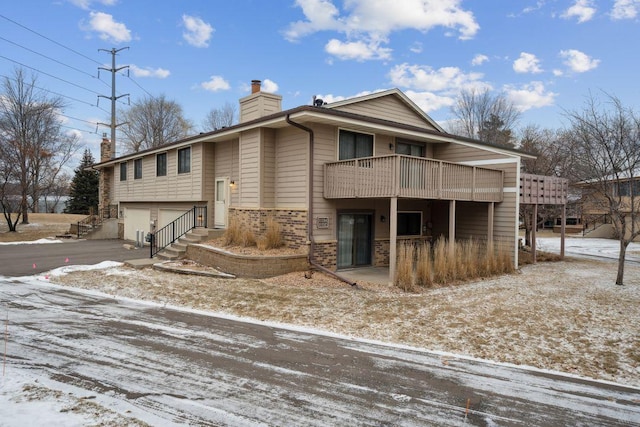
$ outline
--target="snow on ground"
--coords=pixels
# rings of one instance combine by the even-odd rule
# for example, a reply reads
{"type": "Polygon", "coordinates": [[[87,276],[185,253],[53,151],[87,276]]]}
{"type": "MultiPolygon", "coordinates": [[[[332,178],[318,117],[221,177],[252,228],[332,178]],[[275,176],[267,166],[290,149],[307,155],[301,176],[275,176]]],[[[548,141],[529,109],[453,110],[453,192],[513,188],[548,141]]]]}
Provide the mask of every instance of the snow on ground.
{"type": "MultiPolygon", "coordinates": [[[[524,365],[640,387],[640,266],[632,262],[625,268],[625,286],[614,286],[618,241],[568,237],[565,246],[569,258],[565,261],[524,266],[519,273],[408,294],[391,287],[368,284],[357,290],[317,273],[309,280],[299,273],[266,280],[231,280],[179,275],[151,270],[133,270],[116,263],[107,262],[92,266],[66,266],[38,276],[38,280],[100,292],[109,295],[234,316],[248,317],[261,321],[295,325],[363,339],[381,341],[518,365],[524,365]],[[602,261],[581,259],[580,256],[597,256],[615,259],[602,261]]],[[[48,425],[85,425],[87,420],[81,407],[95,404],[93,422],[111,425],[122,424],[117,415],[81,393],[51,385],[39,384],[24,372],[20,378],[3,379],[0,400],[10,401],[11,405],[0,405],[0,418],[33,421],[33,413],[42,414],[48,425]]],[[[559,253],[560,241],[558,237],[541,237],[537,239],[537,249],[559,253]]],[[[632,243],[628,250],[629,261],[640,261],[640,244],[632,243]]]]}
{"type": "MultiPolygon", "coordinates": [[[[620,246],[619,241],[610,239],[596,238],[570,237],[565,238],[565,251],[567,255],[580,256],[592,256],[618,260],[620,246]]],[[[538,237],[536,240],[537,250],[555,253],[560,253],[560,238],[556,237],[538,237]]],[[[636,242],[632,242],[628,246],[625,259],[628,261],[640,262],[640,243],[636,242]]]]}
{"type": "Polygon", "coordinates": [[[63,241],[58,239],[42,238],[44,239],[40,239],[31,241],[27,241],[5,242],[0,242],[0,245],[12,245],[33,244],[46,244],[59,243],[63,243],[63,241]]]}

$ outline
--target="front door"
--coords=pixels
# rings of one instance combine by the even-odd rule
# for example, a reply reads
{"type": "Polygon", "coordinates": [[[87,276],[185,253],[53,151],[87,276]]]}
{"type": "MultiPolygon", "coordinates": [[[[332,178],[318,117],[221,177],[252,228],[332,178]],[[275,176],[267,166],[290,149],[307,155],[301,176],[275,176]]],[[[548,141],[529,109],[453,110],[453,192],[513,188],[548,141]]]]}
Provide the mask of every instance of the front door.
{"type": "Polygon", "coordinates": [[[217,178],[215,182],[215,195],[214,218],[214,228],[226,228],[227,224],[227,217],[229,193],[229,187],[228,178],[217,178]]]}
{"type": "Polygon", "coordinates": [[[371,265],[372,253],[372,223],[373,215],[368,213],[344,213],[338,215],[338,259],[337,264],[338,268],[344,268],[360,266],[371,265]]]}

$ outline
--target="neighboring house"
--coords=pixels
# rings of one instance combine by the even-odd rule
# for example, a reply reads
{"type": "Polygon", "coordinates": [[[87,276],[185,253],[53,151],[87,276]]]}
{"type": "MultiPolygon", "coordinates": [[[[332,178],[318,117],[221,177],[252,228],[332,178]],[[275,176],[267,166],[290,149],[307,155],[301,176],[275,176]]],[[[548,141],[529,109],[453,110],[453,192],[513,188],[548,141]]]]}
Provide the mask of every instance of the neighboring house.
{"type": "Polygon", "coordinates": [[[575,184],[582,192],[581,202],[582,206],[582,221],[585,231],[585,237],[617,238],[616,233],[612,223],[613,219],[611,215],[612,209],[618,211],[625,220],[625,225],[627,236],[631,233],[631,221],[636,220],[636,230],[640,225],[640,170],[633,170],[632,173],[622,172],[615,176],[608,176],[601,179],[586,180],[575,184]]]}
{"type": "Polygon", "coordinates": [[[395,269],[396,243],[404,239],[423,240],[444,236],[453,239],[473,239],[504,242],[513,254],[513,262],[517,265],[518,210],[522,191],[520,168],[521,157],[535,157],[520,151],[448,134],[399,90],[394,89],[328,104],[314,99],[314,104],[281,111],[281,96],[260,91],[260,81],[252,81],[252,94],[240,100],[240,124],[198,135],[157,148],[112,159],[107,151],[95,167],[101,171],[101,206],[118,205],[123,239],[135,239],[137,229],[152,232],[166,225],[194,205],[206,205],[209,227],[226,228],[231,218],[236,218],[259,235],[265,228],[266,218],[273,217],[281,224],[287,245],[296,248],[309,246],[310,260],[332,270],[366,266],[390,266],[391,278],[395,269]]]}

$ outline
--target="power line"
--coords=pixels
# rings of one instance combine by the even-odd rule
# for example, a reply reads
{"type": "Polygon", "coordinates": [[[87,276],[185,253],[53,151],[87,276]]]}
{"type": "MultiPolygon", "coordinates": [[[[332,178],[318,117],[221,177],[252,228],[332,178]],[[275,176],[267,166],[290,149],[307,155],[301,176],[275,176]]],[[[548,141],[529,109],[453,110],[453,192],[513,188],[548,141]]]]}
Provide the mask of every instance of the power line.
{"type": "Polygon", "coordinates": [[[100,62],[81,53],[67,46],[37,32],[9,18],[1,14],[0,13],[0,17],[18,26],[39,36],[59,46],[95,63],[99,65],[103,65],[100,62]]]}
{"type": "MultiPolygon", "coordinates": [[[[43,54],[31,49],[12,41],[0,36],[0,40],[3,40],[16,46],[21,48],[52,61],[64,66],[68,68],[93,78],[97,78],[97,77],[85,71],[72,66],[65,63],[56,59],[43,54]]],[[[106,85],[108,85],[105,81],[99,80],[106,85]]]]}
{"type": "Polygon", "coordinates": [[[133,83],[141,89],[151,98],[156,98],[144,88],[138,83],[129,76],[127,76],[133,83]]]}
{"type": "MultiPolygon", "coordinates": [[[[95,104],[93,104],[83,100],[79,99],[66,95],[44,88],[31,84],[31,86],[37,89],[56,95],[62,97],[90,106],[100,108],[95,104]]],[[[0,75],[0,77],[1,77],[17,82],[17,80],[11,77],[4,75],[0,75]]]]}
{"type": "Polygon", "coordinates": [[[99,96],[99,93],[87,88],[53,75],[19,62],[6,57],[0,54],[0,58],[4,59],[30,69],[39,73],[43,74],[71,85],[92,93],[99,96]]]}

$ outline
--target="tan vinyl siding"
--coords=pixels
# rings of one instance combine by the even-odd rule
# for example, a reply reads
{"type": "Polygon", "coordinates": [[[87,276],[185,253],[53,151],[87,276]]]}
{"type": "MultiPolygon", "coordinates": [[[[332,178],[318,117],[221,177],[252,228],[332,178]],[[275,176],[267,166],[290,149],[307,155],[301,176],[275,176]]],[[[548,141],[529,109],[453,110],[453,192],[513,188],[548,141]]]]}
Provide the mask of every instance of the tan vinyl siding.
{"type": "Polygon", "coordinates": [[[148,202],[160,200],[173,201],[190,201],[203,199],[202,160],[203,150],[202,144],[197,144],[191,147],[191,173],[177,174],[177,149],[167,151],[167,175],[163,177],[156,177],[156,155],[152,154],[142,157],[142,179],[134,179],[134,160],[128,160],[127,165],[127,181],[120,181],[119,163],[116,167],[115,186],[114,184],[112,202],[148,202]]]}
{"type": "Polygon", "coordinates": [[[335,110],[343,111],[362,115],[396,122],[432,130],[436,130],[427,121],[395,96],[390,95],[385,97],[360,102],[337,107],[334,107],[335,110]]]}
{"type": "Polygon", "coordinates": [[[307,192],[308,158],[309,137],[307,132],[289,127],[277,131],[276,162],[275,180],[276,186],[276,206],[282,209],[307,208],[307,192]]]}
{"type": "Polygon", "coordinates": [[[337,128],[330,126],[313,126],[315,136],[314,163],[313,213],[314,217],[314,226],[313,233],[318,241],[335,239],[336,233],[335,202],[324,198],[324,175],[323,164],[335,161],[338,155],[336,142],[337,136],[337,128]],[[329,229],[317,229],[316,224],[319,217],[324,218],[328,218],[329,229]]]}
{"type": "Polygon", "coordinates": [[[276,168],[276,148],[275,131],[270,129],[263,129],[262,156],[262,176],[261,205],[262,207],[271,208],[275,207],[275,198],[276,190],[275,186],[276,168]]]}
{"type": "Polygon", "coordinates": [[[215,177],[216,179],[215,170],[215,145],[211,143],[203,144],[203,157],[204,161],[203,168],[203,200],[207,200],[207,216],[208,214],[207,223],[209,224],[213,224],[213,220],[215,193],[215,177]]]}
{"type": "Polygon", "coordinates": [[[456,202],[456,239],[475,239],[484,240],[488,235],[488,215],[489,203],[460,202],[456,202]]]}
{"type": "Polygon", "coordinates": [[[243,132],[240,138],[240,177],[238,185],[240,198],[239,207],[250,207],[255,208],[259,207],[260,179],[260,129],[243,132]]]}

